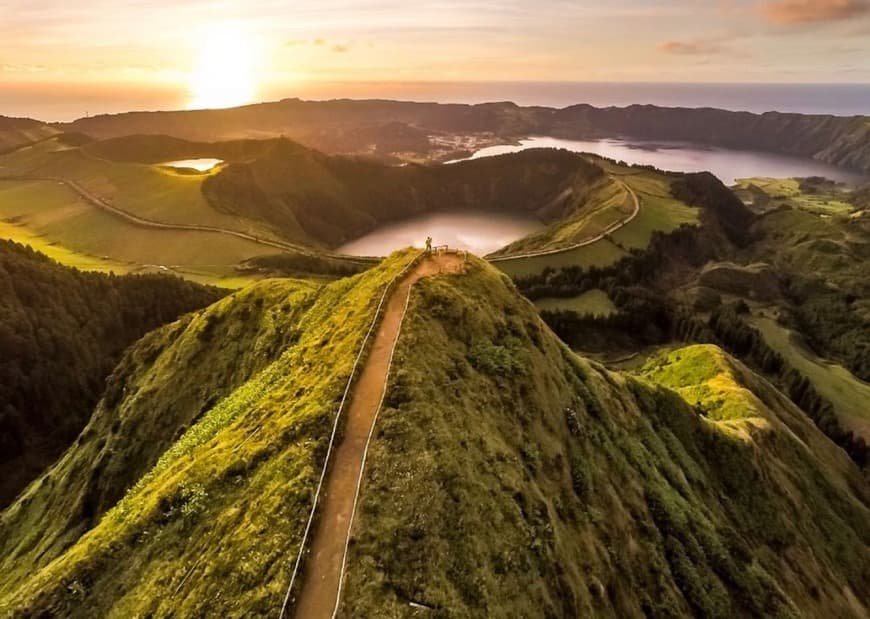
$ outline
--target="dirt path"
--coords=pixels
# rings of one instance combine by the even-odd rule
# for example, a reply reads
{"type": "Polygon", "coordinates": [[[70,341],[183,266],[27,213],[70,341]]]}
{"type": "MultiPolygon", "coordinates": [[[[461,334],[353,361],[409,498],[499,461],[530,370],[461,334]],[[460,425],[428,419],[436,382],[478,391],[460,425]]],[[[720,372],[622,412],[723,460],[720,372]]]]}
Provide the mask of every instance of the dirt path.
{"type": "Polygon", "coordinates": [[[340,582],[358,489],[364,465],[369,440],[386,387],[393,350],[398,338],[406,304],[412,285],[421,278],[441,273],[458,273],[463,269],[463,257],[452,254],[440,254],[425,259],[398,284],[387,302],[386,309],[373,341],[372,347],[352,393],[343,438],[336,448],[325,483],[326,491],[319,508],[319,517],[306,563],[301,591],[295,605],[294,616],[299,619],[330,619],[335,611],[340,594],[340,582]]]}

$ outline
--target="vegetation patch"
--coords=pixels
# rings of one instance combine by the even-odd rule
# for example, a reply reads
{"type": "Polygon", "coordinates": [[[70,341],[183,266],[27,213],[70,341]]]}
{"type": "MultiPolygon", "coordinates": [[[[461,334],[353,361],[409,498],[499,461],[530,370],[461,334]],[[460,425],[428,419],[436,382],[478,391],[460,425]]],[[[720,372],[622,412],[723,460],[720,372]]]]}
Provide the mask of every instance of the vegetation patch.
{"type": "Polygon", "coordinates": [[[605,291],[595,288],[574,297],[563,298],[553,297],[543,297],[535,300],[535,305],[542,311],[558,311],[563,310],[575,312],[580,315],[590,315],[604,317],[614,314],[617,310],[615,306],[605,291]]]}

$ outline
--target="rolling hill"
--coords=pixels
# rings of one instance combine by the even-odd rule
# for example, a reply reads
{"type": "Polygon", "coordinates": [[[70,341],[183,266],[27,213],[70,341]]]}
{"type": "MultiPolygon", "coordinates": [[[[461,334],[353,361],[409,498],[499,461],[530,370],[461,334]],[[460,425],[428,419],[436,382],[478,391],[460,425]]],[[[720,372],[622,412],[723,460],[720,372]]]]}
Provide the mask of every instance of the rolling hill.
{"type": "Polygon", "coordinates": [[[61,132],[42,122],[30,119],[20,118],[13,118],[0,116],[0,154],[14,150],[56,135],[61,132]]]}
{"type": "MultiPolygon", "coordinates": [[[[714,346],[693,346],[660,359],[636,376],[610,371],[567,350],[503,273],[472,257],[464,274],[428,277],[413,285],[365,474],[338,616],[412,616],[414,603],[440,616],[814,616],[863,617],[870,604],[870,492],[858,469],[793,404],[764,380],[714,346]]],[[[11,616],[276,615],[286,592],[337,406],[385,284],[415,256],[403,251],[363,274],[321,286],[284,280],[262,282],[147,336],[126,353],[78,443],[0,515],[0,610],[11,616]]]]}

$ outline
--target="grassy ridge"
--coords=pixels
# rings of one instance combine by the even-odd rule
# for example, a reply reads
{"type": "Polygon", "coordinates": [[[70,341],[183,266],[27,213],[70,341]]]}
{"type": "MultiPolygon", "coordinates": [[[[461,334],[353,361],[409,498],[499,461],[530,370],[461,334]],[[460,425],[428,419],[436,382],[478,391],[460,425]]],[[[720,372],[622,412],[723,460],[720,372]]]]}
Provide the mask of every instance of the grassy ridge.
{"type": "Polygon", "coordinates": [[[569,354],[542,325],[531,307],[485,265],[475,261],[468,277],[420,282],[413,296],[395,359],[396,364],[370,455],[348,566],[347,586],[340,617],[405,617],[411,602],[432,608],[434,616],[490,617],[613,616],[638,617],[708,616],[863,616],[868,604],[868,492],[859,472],[799,411],[769,385],[712,346],[689,350],[670,361],[686,367],[639,380],[610,372],[569,354]],[[660,380],[691,395],[696,382],[715,381],[719,418],[703,418],[690,402],[648,380],[660,380]]]}
{"type": "Polygon", "coordinates": [[[858,379],[843,367],[818,358],[796,340],[794,334],[771,319],[758,317],[751,321],[759,329],[768,345],[781,355],[793,367],[808,378],[817,391],[834,406],[835,411],[845,428],[865,437],[870,437],[870,410],[867,405],[870,400],[870,385],[858,379]]]}
{"type": "Polygon", "coordinates": [[[5,176],[57,177],[74,181],[91,193],[119,208],[144,219],[164,222],[209,225],[247,232],[265,234],[265,230],[254,221],[246,221],[217,212],[208,203],[200,191],[203,175],[186,175],[158,166],[101,159],[90,154],[83,148],[71,147],[56,139],[0,157],[0,173],[5,176]]]}
{"type": "Polygon", "coordinates": [[[336,246],[370,231],[380,224],[425,212],[455,209],[531,213],[546,222],[556,221],[572,214],[590,186],[602,178],[601,169],[578,155],[564,151],[542,149],[439,166],[414,165],[388,166],[366,160],[327,156],[284,139],[277,142],[267,154],[247,163],[227,166],[203,183],[204,193],[216,209],[246,218],[268,222],[289,238],[308,243],[336,246]]]}
{"type": "Polygon", "coordinates": [[[0,608],[25,616],[48,608],[66,616],[127,616],[146,613],[194,616],[207,610],[233,616],[269,614],[279,607],[300,539],[333,414],[384,284],[403,268],[412,255],[406,253],[395,256],[370,272],[313,290],[266,282],[182,325],[143,343],[135,353],[146,365],[131,361],[132,376],[118,376],[115,402],[103,401],[102,428],[83,434],[81,449],[100,449],[117,407],[134,434],[120,433],[93,474],[104,481],[106,471],[121,471],[132,450],[149,435],[176,436],[151,469],[85,535],[86,523],[57,532],[63,543],[53,544],[47,557],[32,535],[34,519],[41,517],[30,505],[49,505],[50,522],[56,519],[68,484],[74,482],[76,456],[72,451],[3,516],[4,540],[15,552],[0,586],[0,608]],[[260,296],[264,307],[256,324],[271,320],[285,335],[264,340],[287,344],[277,357],[221,397],[217,380],[242,362],[258,360],[260,336],[244,338],[226,332],[260,296]],[[190,376],[194,399],[183,406],[186,411],[163,429],[160,411],[183,385],[191,363],[203,363],[204,374],[190,376]],[[185,432],[185,413],[192,424],[185,432]],[[229,312],[225,326],[220,316],[229,312]]]}
{"type": "Polygon", "coordinates": [[[46,139],[58,133],[58,130],[35,120],[19,118],[0,117],[0,154],[17,149],[35,142],[46,139]]]}
{"type": "MultiPolygon", "coordinates": [[[[641,379],[613,373],[575,356],[558,341],[503,274],[474,258],[466,275],[430,278],[415,285],[369,460],[349,561],[342,616],[407,617],[410,602],[427,605],[439,616],[830,616],[861,617],[868,605],[870,520],[867,488],[855,466],[772,387],[714,347],[694,347],[660,362],[641,379]],[[651,381],[659,381],[695,400],[702,391],[706,420],[697,405],[651,381]]],[[[230,617],[273,614],[280,604],[300,538],[333,412],[383,286],[412,256],[405,252],[362,274],[318,288],[306,284],[265,282],[143,340],[120,366],[90,429],[75,450],[105,454],[95,471],[72,464],[100,460],[71,451],[1,518],[0,609],[15,617],[50,613],[70,617],[219,614],[230,617]],[[87,477],[113,492],[89,503],[93,519],[53,531],[59,513],[82,513],[65,501],[87,477]],[[128,471],[126,453],[154,440],[162,447],[143,465],[128,471]],[[168,408],[176,393],[190,393],[174,418],[168,408]]]]}
{"type": "Polygon", "coordinates": [[[634,209],[633,201],[627,191],[610,178],[603,178],[586,187],[582,187],[575,195],[571,196],[572,205],[564,211],[568,214],[543,230],[516,241],[494,253],[495,256],[500,256],[567,247],[600,234],[610,226],[625,219],[634,209]]]}
{"type": "MultiPolygon", "coordinates": [[[[570,267],[601,268],[612,266],[628,255],[628,251],[644,249],[648,246],[654,232],[668,233],[684,225],[696,225],[700,220],[699,210],[672,196],[673,177],[649,169],[625,166],[612,161],[592,156],[593,162],[611,175],[628,185],[637,195],[641,209],[633,220],[598,241],[585,246],[553,254],[497,262],[497,267],[514,278],[521,278],[538,275],[549,269],[562,269],[570,267]]],[[[580,227],[585,238],[591,238],[601,229],[580,227]]],[[[619,213],[616,221],[625,218],[624,204],[617,209],[608,209],[612,213],[619,213]]],[[[552,249],[558,247],[558,243],[552,243],[552,235],[547,235],[548,244],[537,249],[552,249]]],[[[508,247],[511,249],[523,245],[526,241],[520,241],[508,247]]],[[[555,224],[554,229],[559,230],[564,223],[555,224]]]]}

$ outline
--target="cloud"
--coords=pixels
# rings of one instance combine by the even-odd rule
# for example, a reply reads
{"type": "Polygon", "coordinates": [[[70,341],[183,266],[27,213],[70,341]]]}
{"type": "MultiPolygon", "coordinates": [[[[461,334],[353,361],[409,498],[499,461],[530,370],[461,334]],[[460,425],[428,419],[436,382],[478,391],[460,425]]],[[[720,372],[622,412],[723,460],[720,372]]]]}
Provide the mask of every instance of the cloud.
{"type": "Polygon", "coordinates": [[[723,50],[722,46],[716,42],[699,40],[693,41],[687,41],[669,40],[659,43],[657,46],[658,51],[668,54],[679,55],[711,55],[721,53],[723,50]]]}
{"type": "Polygon", "coordinates": [[[767,0],[756,5],[756,10],[768,21],[774,24],[787,26],[838,21],[859,17],[870,13],[870,0],[767,0]]]}
{"type": "Polygon", "coordinates": [[[328,47],[329,51],[336,53],[346,53],[350,51],[351,45],[347,43],[335,43],[324,37],[318,37],[311,39],[290,39],[285,41],[284,44],[287,47],[297,47],[310,45],[314,47],[323,48],[328,47]]]}

